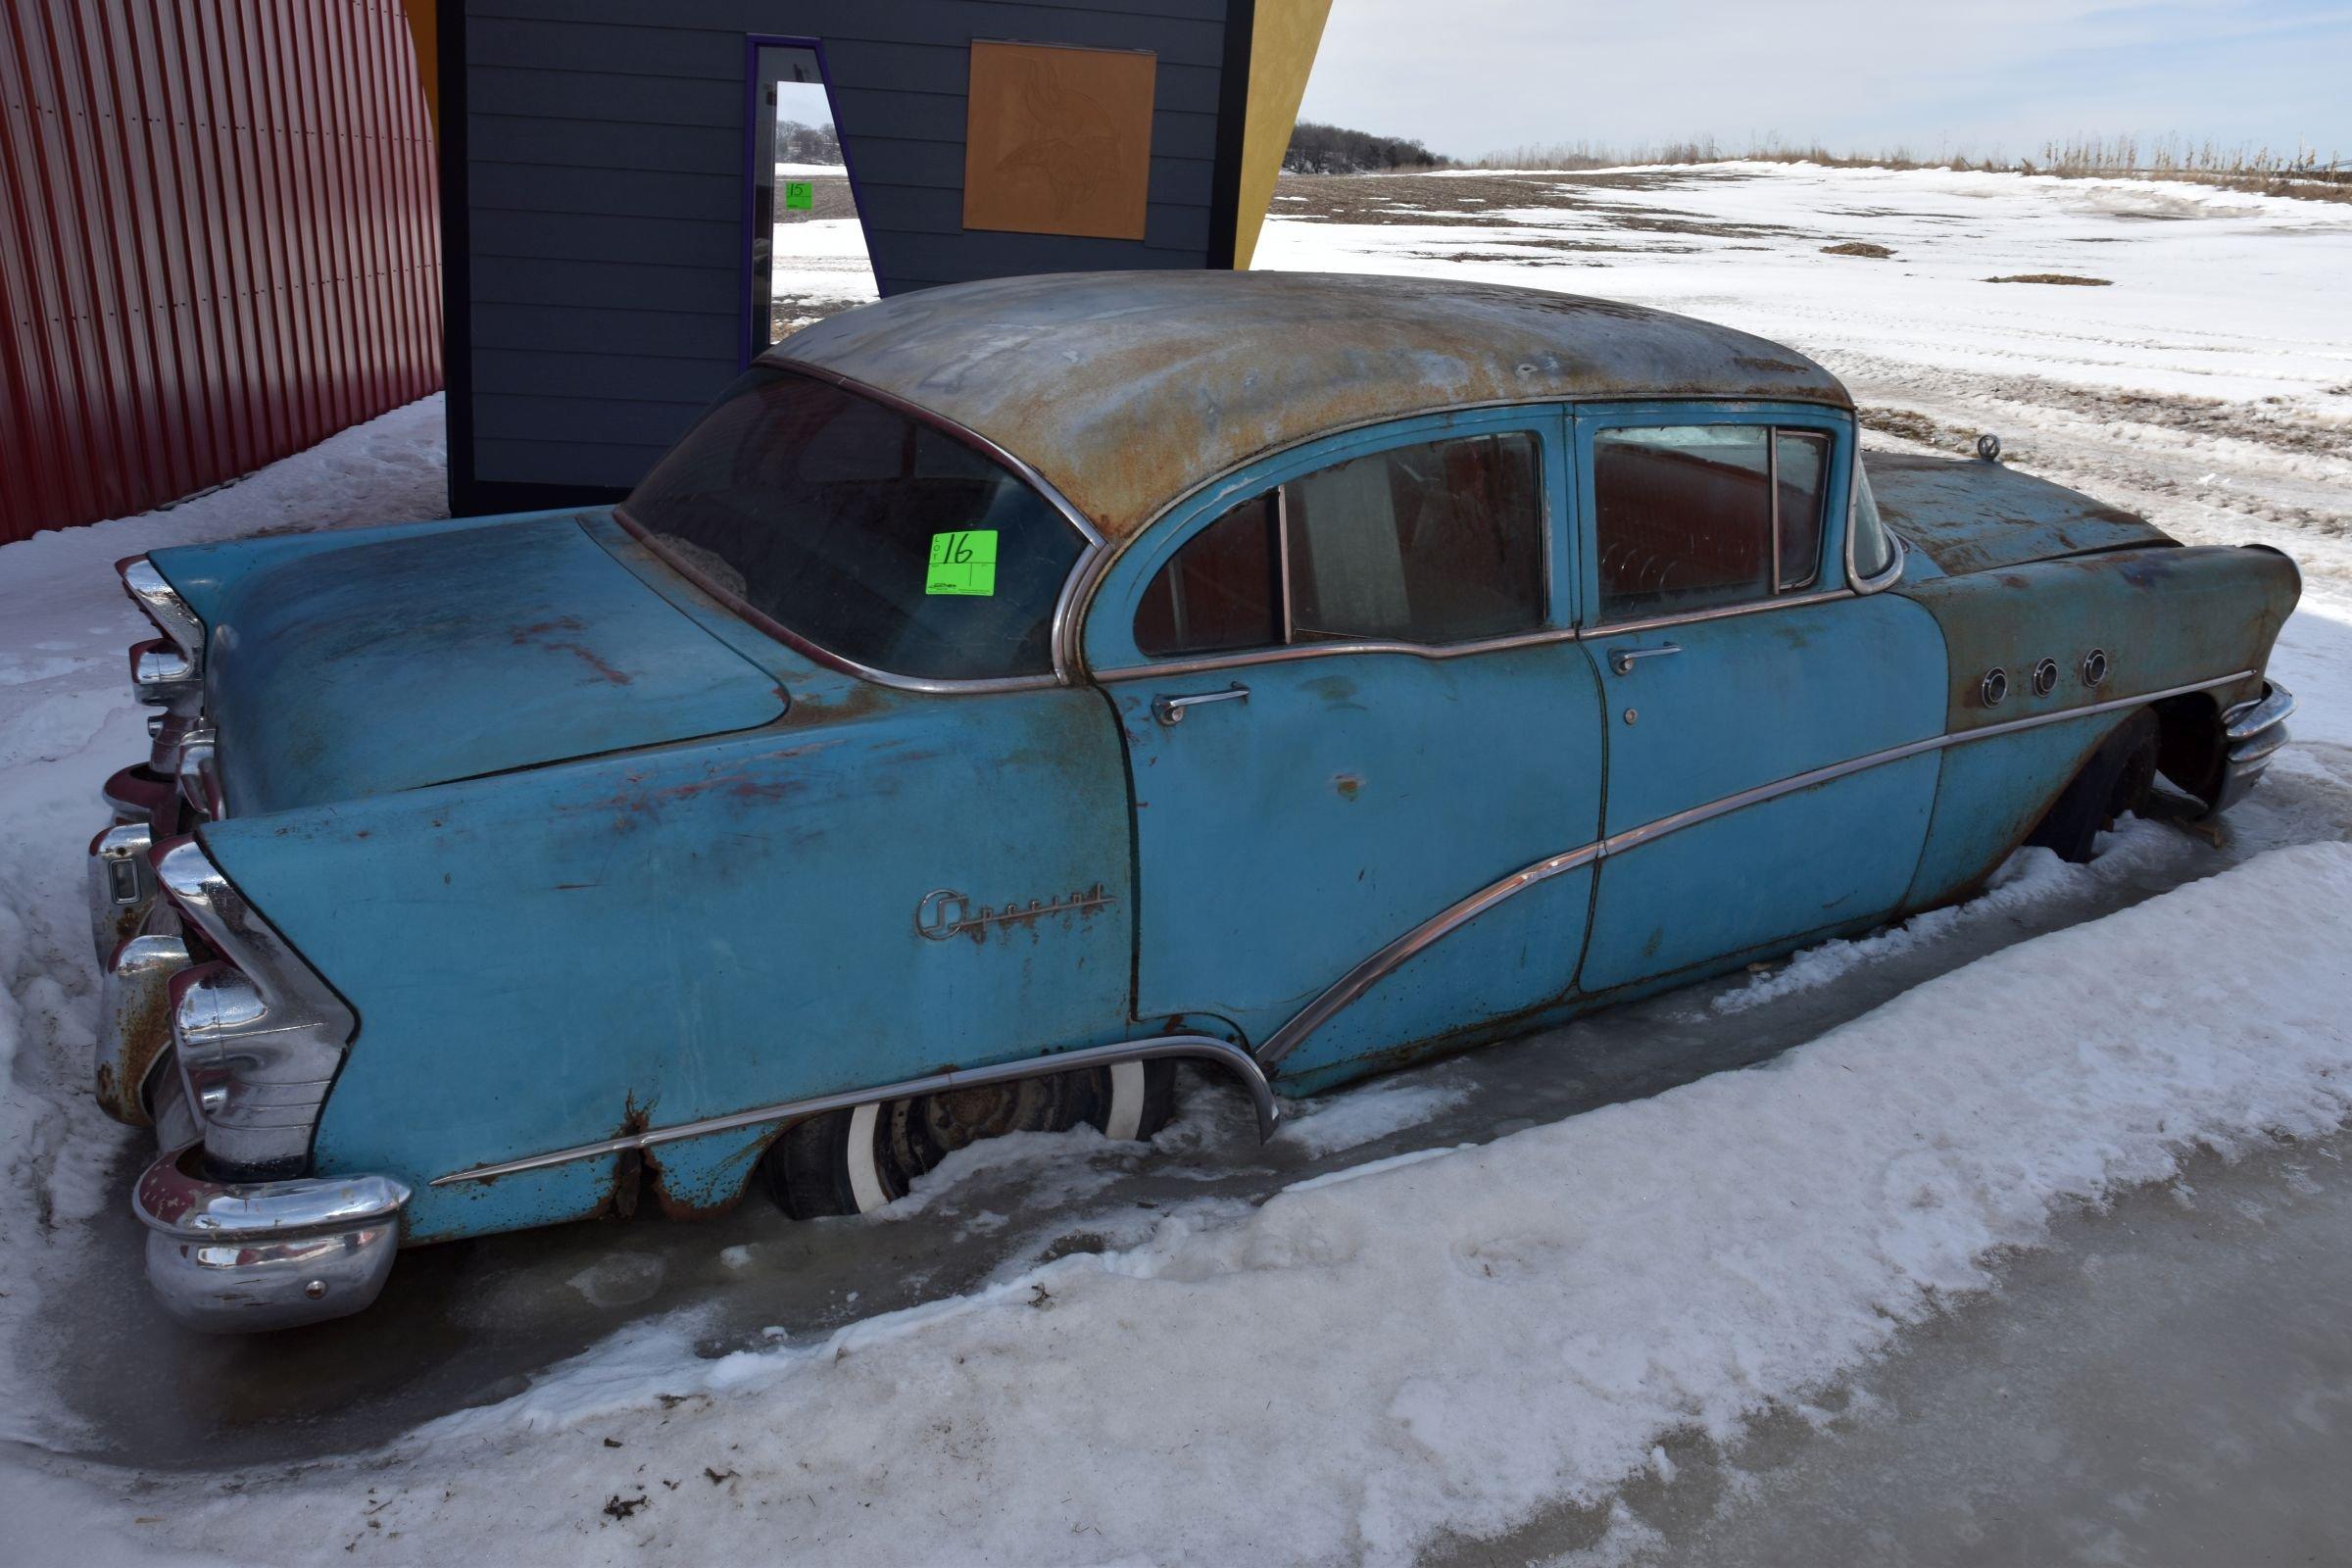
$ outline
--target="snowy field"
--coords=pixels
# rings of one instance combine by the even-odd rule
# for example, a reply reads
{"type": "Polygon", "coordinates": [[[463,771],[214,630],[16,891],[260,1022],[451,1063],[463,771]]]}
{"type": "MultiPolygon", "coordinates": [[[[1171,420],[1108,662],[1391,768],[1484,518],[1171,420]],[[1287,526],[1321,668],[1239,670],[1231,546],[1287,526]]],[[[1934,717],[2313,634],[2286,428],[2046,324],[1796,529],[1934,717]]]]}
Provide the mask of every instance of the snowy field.
{"type": "MultiPolygon", "coordinates": [[[[95,997],[80,879],[98,782],[141,748],[121,650],[143,632],[107,564],[170,542],[433,514],[441,505],[438,400],[417,405],[179,509],[0,547],[0,1149],[12,1200],[0,1206],[0,1562],[430,1560],[886,1563],[1401,1562],[1574,1505],[1615,1514],[1627,1484],[1775,1416],[1823,1421],[1842,1391],[2084,1209],[2173,1179],[2184,1163],[2331,1137],[2352,1110],[2352,211],[2163,184],[1749,168],[1286,182],[1258,265],[1463,275],[1661,304],[1789,341],[1847,377],[1880,445],[1953,447],[1994,428],[2020,466],[2139,510],[2192,541],[2278,543],[2304,562],[2307,595],[2272,668],[2302,700],[2295,741],[2216,848],[2161,822],[2125,823],[2086,868],[2026,851],[1976,903],[1788,963],[1305,1104],[1268,1151],[1250,1146],[1239,1104],[1197,1083],[1181,1121],[1150,1151],[1079,1135],[1022,1139],[960,1155],[886,1215],[798,1227],[748,1209],[703,1227],[587,1227],[408,1257],[372,1319],[229,1349],[174,1339],[146,1310],[125,1194],[137,1145],[84,1091],[95,997]],[[2110,279],[2106,287],[1983,282],[2052,271],[2110,279]],[[1822,254],[1855,241],[1893,251],[1886,260],[1822,254]]],[[[1631,1513],[1601,1554],[1644,1548],[1631,1513]]]]}

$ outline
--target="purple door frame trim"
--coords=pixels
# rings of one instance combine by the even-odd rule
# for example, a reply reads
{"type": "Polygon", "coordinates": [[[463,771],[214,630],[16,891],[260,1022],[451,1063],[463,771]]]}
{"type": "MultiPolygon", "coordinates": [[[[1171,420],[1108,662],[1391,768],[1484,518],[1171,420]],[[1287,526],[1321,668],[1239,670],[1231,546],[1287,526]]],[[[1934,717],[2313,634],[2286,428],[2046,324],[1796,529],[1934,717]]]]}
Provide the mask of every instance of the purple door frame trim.
{"type": "Polygon", "coordinates": [[[881,285],[848,135],[832,92],[831,71],[822,40],[809,36],[752,33],[745,36],[743,152],[740,165],[743,180],[740,214],[739,357],[746,367],[766,347],[762,340],[756,348],[752,305],[755,204],[753,182],[760,102],[760,50],[764,47],[805,47],[816,56],[822,88],[842,151],[845,171],[868,262],[879,293],[881,285]]]}

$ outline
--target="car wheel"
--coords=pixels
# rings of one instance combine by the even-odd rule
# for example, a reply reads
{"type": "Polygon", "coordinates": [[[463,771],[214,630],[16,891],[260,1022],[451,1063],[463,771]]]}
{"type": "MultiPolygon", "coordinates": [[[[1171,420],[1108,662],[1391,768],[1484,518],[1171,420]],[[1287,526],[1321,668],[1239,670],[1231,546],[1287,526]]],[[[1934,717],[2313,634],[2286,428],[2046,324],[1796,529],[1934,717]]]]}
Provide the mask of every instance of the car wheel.
{"type": "Polygon", "coordinates": [[[2052,850],[2068,862],[2084,863],[2091,859],[2096,837],[2122,815],[2142,809],[2154,781],[2161,731],[2156,715],[2144,710],[2135,713],[2097,750],[2026,842],[2052,850]]]}
{"type": "Polygon", "coordinates": [[[772,1144],[760,1168],[766,1191],[782,1209],[797,1220],[872,1211],[906,1195],[914,1180],[957,1150],[1008,1132],[1061,1132],[1087,1121],[1119,1141],[1149,1139],[1167,1123],[1174,1106],[1174,1061],[1161,1059],[1049,1075],[909,1099],[870,1103],[810,1118],[788,1129],[772,1144]]]}

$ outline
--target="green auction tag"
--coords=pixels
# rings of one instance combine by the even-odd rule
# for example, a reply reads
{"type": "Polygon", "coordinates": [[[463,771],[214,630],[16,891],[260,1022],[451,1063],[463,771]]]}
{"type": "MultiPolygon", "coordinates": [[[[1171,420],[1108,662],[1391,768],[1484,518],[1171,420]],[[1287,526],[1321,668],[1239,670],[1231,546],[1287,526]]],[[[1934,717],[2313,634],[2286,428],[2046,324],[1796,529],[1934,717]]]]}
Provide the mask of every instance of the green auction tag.
{"type": "Polygon", "coordinates": [[[925,584],[925,595],[994,596],[999,534],[997,530],[968,530],[934,534],[925,584]]]}
{"type": "Polygon", "coordinates": [[[813,184],[809,181],[792,180],[785,183],[785,205],[787,209],[812,210],[813,184]]]}

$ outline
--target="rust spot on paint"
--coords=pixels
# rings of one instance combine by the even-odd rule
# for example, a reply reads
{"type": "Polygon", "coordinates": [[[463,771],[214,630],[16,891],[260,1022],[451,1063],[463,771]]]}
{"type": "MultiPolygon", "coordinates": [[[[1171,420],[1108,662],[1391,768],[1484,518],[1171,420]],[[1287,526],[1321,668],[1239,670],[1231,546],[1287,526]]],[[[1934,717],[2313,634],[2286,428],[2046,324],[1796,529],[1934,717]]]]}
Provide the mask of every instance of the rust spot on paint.
{"type": "Polygon", "coordinates": [[[1363,783],[1360,775],[1349,773],[1342,773],[1335,776],[1334,781],[1335,790],[1344,799],[1351,802],[1356,799],[1363,783]]]}
{"type": "Polygon", "coordinates": [[[884,687],[859,680],[850,680],[838,695],[830,696],[814,692],[805,692],[792,702],[788,711],[778,722],[785,727],[858,719],[882,710],[888,705],[888,695],[884,687]]]}
{"type": "MultiPolygon", "coordinates": [[[[603,1207],[605,1213],[617,1218],[629,1218],[635,1214],[644,1172],[649,1162],[641,1150],[624,1150],[616,1158],[612,1189],[603,1207]]],[[[650,1125],[651,1105],[639,1105],[632,1090],[624,1099],[624,1112],[612,1137],[625,1138],[641,1135],[650,1125]]]]}
{"type": "Polygon", "coordinates": [[[600,678],[612,684],[625,686],[633,683],[633,677],[612,665],[584,643],[570,638],[557,638],[556,633],[582,631],[583,623],[577,616],[567,615],[511,628],[510,640],[515,646],[528,646],[535,643],[555,651],[569,653],[585,664],[600,678]]]}

